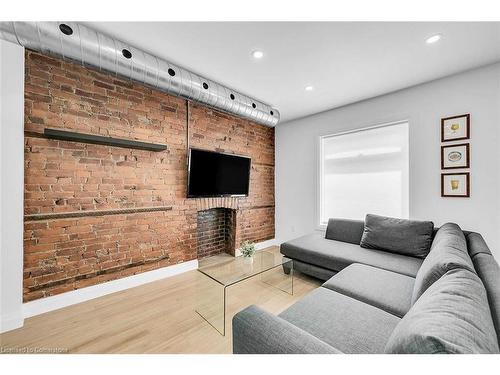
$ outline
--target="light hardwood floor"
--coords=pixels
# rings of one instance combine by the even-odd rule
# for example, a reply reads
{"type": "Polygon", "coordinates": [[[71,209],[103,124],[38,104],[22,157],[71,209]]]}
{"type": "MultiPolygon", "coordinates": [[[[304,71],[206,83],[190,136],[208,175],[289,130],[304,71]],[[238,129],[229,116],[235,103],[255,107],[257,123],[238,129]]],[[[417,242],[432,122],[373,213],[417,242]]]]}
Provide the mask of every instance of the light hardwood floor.
{"type": "MultiPolygon", "coordinates": [[[[198,295],[196,285],[207,277],[196,271],[191,271],[183,274],[137,287],[27,319],[24,327],[0,335],[0,345],[5,353],[5,348],[41,348],[45,349],[59,348],[68,353],[232,353],[231,320],[235,313],[249,305],[255,304],[274,314],[281,312],[311,290],[320,285],[318,281],[296,272],[294,280],[294,296],[287,294],[261,281],[259,277],[254,277],[228,288],[227,303],[226,336],[222,336],[195,312],[198,295]]],[[[278,251],[277,246],[266,250],[278,251]]],[[[283,272],[280,268],[275,272],[283,272]]]]}

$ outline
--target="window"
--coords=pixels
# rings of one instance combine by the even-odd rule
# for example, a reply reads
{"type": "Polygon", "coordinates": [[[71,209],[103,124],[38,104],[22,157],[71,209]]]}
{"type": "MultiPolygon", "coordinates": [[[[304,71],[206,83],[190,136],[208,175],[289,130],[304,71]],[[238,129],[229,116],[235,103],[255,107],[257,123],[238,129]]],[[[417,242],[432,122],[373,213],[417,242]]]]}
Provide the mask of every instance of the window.
{"type": "Polygon", "coordinates": [[[409,166],[408,145],[408,121],[399,123],[375,127],[341,134],[320,137],[319,225],[326,225],[329,218],[334,217],[352,219],[363,219],[367,213],[396,217],[408,218],[409,181],[408,170],[409,166]]]}

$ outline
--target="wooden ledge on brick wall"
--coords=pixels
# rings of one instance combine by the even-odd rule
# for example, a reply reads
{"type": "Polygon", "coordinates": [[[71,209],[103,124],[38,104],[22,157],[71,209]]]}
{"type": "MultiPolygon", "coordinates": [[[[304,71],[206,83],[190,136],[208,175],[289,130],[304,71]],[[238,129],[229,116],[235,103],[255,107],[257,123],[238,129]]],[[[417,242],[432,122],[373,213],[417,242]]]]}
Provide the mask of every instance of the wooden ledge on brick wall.
{"type": "Polygon", "coordinates": [[[60,140],[103,145],[126,148],[137,149],[157,152],[166,150],[167,146],[163,144],[157,144],[133,140],[110,137],[91,134],[87,134],[67,131],[65,130],[45,128],[44,131],[44,135],[48,138],[60,140]]]}
{"type": "Polygon", "coordinates": [[[154,206],[152,207],[124,208],[119,209],[99,210],[76,211],[70,212],[47,213],[41,214],[30,214],[24,216],[25,221],[35,221],[55,219],[70,218],[84,217],[113,215],[128,214],[147,212],[168,211],[172,210],[172,206],[154,206]]]}

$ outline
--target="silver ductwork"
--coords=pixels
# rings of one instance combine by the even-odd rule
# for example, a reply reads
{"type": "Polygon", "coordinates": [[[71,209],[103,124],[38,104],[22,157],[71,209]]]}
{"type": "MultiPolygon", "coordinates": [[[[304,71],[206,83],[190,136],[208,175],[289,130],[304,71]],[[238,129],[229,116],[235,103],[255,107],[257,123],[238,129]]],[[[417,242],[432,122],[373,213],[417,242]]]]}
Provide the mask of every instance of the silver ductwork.
{"type": "Polygon", "coordinates": [[[168,93],[201,103],[219,110],[245,118],[269,126],[274,126],[279,122],[280,116],[279,111],[266,104],[226,87],[118,40],[87,27],[73,22],[0,22],[0,38],[20,45],[26,48],[72,60],[86,66],[109,72],[119,76],[139,82],[168,93]]]}

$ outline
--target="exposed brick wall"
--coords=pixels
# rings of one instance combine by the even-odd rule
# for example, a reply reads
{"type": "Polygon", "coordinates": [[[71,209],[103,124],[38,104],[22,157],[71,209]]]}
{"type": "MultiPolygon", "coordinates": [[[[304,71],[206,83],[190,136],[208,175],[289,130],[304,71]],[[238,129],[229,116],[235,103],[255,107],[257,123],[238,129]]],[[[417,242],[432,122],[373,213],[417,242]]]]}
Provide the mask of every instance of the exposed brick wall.
{"type": "MultiPolygon", "coordinates": [[[[27,50],[25,87],[25,214],[32,214],[159,206],[170,206],[170,211],[125,214],[97,217],[25,221],[24,270],[24,300],[27,301],[190,260],[197,258],[197,205],[194,199],[186,199],[187,117],[186,100],[100,72],[27,50]],[[41,135],[45,127],[166,144],[169,148],[161,153],[45,139],[41,135]]],[[[250,197],[240,199],[236,216],[235,247],[243,240],[262,241],[274,237],[274,129],[263,126],[198,105],[191,104],[189,124],[191,146],[248,155],[252,158],[250,197]]]]}

